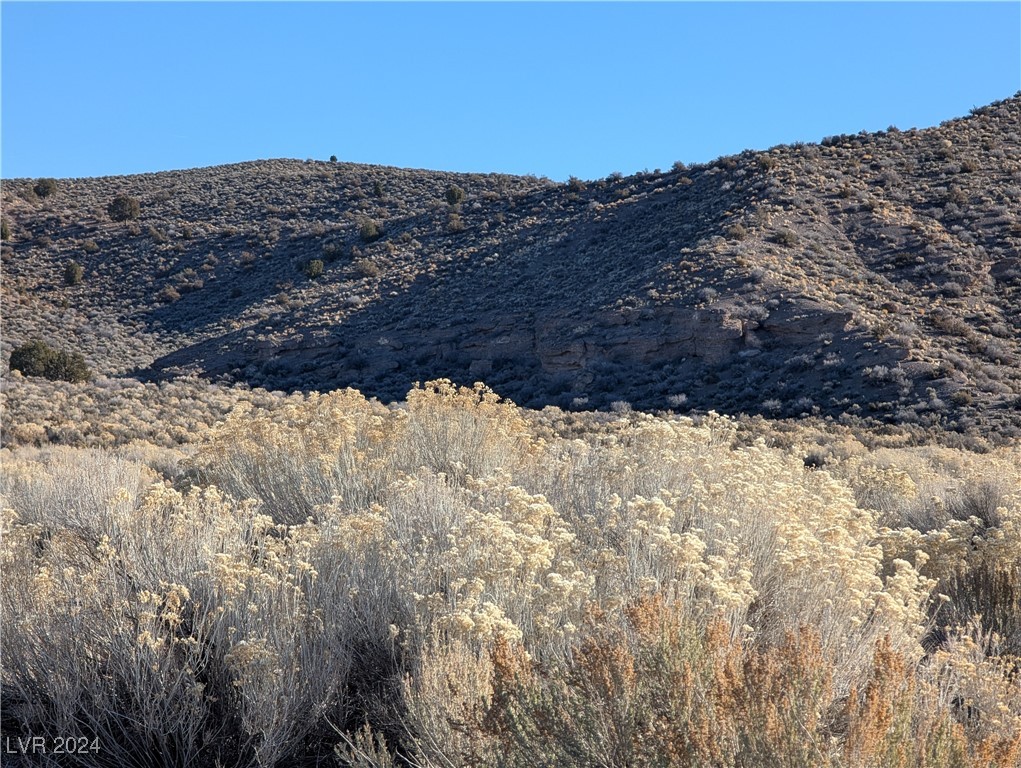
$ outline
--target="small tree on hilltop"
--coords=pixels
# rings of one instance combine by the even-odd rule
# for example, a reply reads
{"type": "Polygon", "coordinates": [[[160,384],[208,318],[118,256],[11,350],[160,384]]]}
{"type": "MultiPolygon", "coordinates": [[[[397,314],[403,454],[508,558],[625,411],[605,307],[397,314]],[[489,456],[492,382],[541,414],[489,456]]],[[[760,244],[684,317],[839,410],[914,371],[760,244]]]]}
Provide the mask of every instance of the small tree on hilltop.
{"type": "Polygon", "coordinates": [[[445,198],[449,205],[454,206],[458,205],[463,202],[465,196],[465,192],[461,187],[451,184],[445,192],[445,198]]]}
{"type": "Polygon", "coordinates": [[[140,205],[138,200],[127,195],[119,195],[112,200],[108,207],[107,211],[110,217],[114,221],[125,221],[137,219],[140,214],[140,205]]]}
{"type": "Polygon", "coordinates": [[[58,189],[58,185],[56,180],[52,178],[45,178],[37,181],[34,187],[34,191],[40,198],[44,198],[56,193],[58,189]]]}

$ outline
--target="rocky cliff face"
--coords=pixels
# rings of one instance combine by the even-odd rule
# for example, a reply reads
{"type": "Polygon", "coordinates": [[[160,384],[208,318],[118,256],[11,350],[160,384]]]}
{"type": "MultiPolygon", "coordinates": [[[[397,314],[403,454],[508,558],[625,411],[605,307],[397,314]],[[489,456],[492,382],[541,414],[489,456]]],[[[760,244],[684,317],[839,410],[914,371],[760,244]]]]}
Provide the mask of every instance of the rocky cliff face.
{"type": "Polygon", "coordinates": [[[962,430],[1012,429],[1021,388],[1021,101],[1017,97],[936,128],[827,138],[822,143],[751,151],[701,166],[565,185],[544,179],[435,173],[332,163],[272,161],[139,177],[60,181],[55,196],[34,200],[29,180],[4,183],[4,212],[13,236],[4,246],[7,330],[3,351],[28,337],[57,337],[81,349],[100,373],[156,380],[187,374],[275,389],[324,390],[349,385],[385,399],[401,398],[413,382],[442,377],[487,384],[523,404],[599,409],[624,400],[639,408],[710,409],[790,417],[805,413],[938,425],[962,430]],[[142,214],[136,222],[112,223],[104,212],[109,199],[124,192],[140,199],[142,214]],[[85,269],[81,285],[65,285],[62,270],[72,258],[85,269]],[[464,191],[463,202],[450,206],[445,195],[453,185],[464,191]]]}
{"type": "MultiPolygon", "coordinates": [[[[647,410],[682,406],[711,409],[728,397],[749,398],[749,393],[729,390],[737,383],[762,386],[758,396],[765,402],[770,391],[780,394],[792,384],[777,372],[795,367],[798,391],[813,392],[825,379],[809,362],[826,350],[832,359],[856,355],[872,338],[853,325],[853,314],[806,299],[790,299],[771,312],[753,316],[737,306],[633,308],[593,313],[581,319],[556,313],[514,313],[417,328],[395,323],[348,331],[342,326],[264,336],[249,344],[214,340],[180,350],[157,361],[153,369],[164,374],[194,372],[196,359],[204,362],[198,372],[213,378],[239,380],[265,375],[288,380],[315,381],[319,390],[352,385],[383,399],[399,399],[413,382],[447,376],[464,382],[485,381],[518,402],[538,407],[551,403],[567,407],[604,408],[619,400],[647,410]]],[[[906,356],[904,350],[877,344],[867,359],[875,365],[895,365],[906,356]]],[[[839,382],[828,391],[855,397],[866,384],[859,377],[839,382]]],[[[798,407],[811,413],[816,403],[801,402],[798,407]]]]}

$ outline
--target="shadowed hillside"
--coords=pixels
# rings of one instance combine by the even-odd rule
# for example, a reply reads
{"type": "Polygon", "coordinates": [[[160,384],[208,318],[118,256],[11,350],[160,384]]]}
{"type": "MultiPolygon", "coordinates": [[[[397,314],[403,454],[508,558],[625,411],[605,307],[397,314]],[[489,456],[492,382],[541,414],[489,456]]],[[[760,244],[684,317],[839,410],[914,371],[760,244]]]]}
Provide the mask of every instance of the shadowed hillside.
{"type": "Polygon", "coordinates": [[[1021,434],[1021,99],[1017,96],[936,128],[827,138],[820,143],[751,151],[703,165],[583,182],[491,175],[466,175],[324,162],[279,160],[138,176],[60,180],[40,198],[36,180],[4,181],[4,353],[32,338],[81,351],[97,375],[157,382],[190,376],[269,389],[323,391],[349,386],[385,400],[402,398],[413,382],[445,377],[463,383],[482,381],[521,405],[601,410],[623,400],[638,409],[709,410],[776,417],[827,416],[850,422],[869,420],[1006,438],[1021,434]],[[112,222],[107,205],[122,193],[140,201],[139,218],[112,222]],[[66,274],[71,260],[82,266],[79,283],[66,274]]]}

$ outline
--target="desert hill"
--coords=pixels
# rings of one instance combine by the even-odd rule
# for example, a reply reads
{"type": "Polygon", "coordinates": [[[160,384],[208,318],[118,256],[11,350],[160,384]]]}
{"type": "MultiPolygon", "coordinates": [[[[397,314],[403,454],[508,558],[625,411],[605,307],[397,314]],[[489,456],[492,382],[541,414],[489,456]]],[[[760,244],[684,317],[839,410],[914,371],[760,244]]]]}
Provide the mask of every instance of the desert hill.
{"type": "MultiPolygon", "coordinates": [[[[3,216],[11,234],[3,244],[3,355],[30,338],[81,351],[100,380],[158,382],[185,378],[287,391],[353,387],[384,400],[401,399],[414,382],[443,377],[466,383],[482,381],[523,406],[590,410],[625,402],[644,410],[710,410],[783,418],[810,415],[1010,438],[1021,433],[1021,94],[933,128],[825,138],[821,143],[749,151],[702,165],[562,184],[532,177],[457,174],[316,161],[274,160],[134,176],[60,180],[45,198],[33,191],[38,180],[14,179],[2,185],[3,216]],[[112,222],[107,207],[118,194],[139,200],[137,219],[112,222]],[[70,261],[82,265],[80,283],[66,274],[70,261]]],[[[24,379],[4,384],[9,389],[47,385],[24,379]]]]}

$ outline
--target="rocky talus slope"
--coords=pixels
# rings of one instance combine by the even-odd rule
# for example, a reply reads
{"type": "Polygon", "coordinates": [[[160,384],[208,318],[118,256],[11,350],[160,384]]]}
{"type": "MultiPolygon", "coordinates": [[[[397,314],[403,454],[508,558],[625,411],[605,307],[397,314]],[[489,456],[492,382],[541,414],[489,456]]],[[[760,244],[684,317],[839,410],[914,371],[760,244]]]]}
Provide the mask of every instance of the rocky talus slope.
{"type": "Polygon", "coordinates": [[[935,128],[830,137],[819,143],[750,151],[703,165],[583,182],[491,175],[465,175],[313,161],[280,160],[126,177],[57,180],[57,191],[41,199],[33,191],[36,179],[3,182],[3,214],[12,235],[3,244],[3,353],[34,337],[81,350],[98,375],[154,381],[189,376],[287,391],[354,387],[382,399],[400,399],[414,382],[444,377],[463,382],[482,381],[522,405],[601,410],[623,400],[640,409],[709,410],[790,418],[806,414],[1012,436],[1021,430],[1021,100],[1016,96],[935,128]],[[142,213],[135,221],[112,222],[105,209],[119,193],[139,199],[142,213]],[[71,259],[83,266],[83,281],[68,286],[63,273],[71,259]]]}

